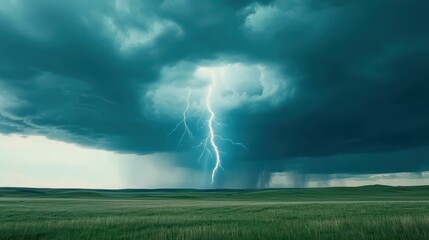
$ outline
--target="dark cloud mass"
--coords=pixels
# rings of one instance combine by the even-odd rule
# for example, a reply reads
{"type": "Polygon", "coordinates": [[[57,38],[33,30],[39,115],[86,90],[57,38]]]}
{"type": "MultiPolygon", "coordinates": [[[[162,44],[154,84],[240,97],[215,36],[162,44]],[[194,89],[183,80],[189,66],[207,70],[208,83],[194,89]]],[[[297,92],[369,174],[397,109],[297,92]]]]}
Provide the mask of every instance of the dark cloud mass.
{"type": "MultiPolygon", "coordinates": [[[[227,170],[220,182],[232,182],[238,186],[255,186],[261,182],[266,174],[287,169],[304,173],[374,173],[429,170],[429,164],[429,93],[429,3],[425,1],[379,0],[319,1],[315,0],[231,1],[150,0],[140,1],[1,1],[0,6],[0,133],[39,134],[55,139],[108,150],[141,154],[176,151],[176,140],[165,137],[176,124],[176,118],[152,116],[150,102],[145,97],[150,88],[161,83],[162,70],[186,62],[196,65],[206,62],[218,62],[264,64],[277,67],[293,93],[278,104],[251,112],[246,105],[228,110],[228,130],[233,137],[246,144],[250,151],[231,151],[224,166],[227,170]]],[[[194,167],[191,153],[181,165],[194,167]]],[[[194,67],[183,68],[183,76],[188,76],[194,67]]]]}

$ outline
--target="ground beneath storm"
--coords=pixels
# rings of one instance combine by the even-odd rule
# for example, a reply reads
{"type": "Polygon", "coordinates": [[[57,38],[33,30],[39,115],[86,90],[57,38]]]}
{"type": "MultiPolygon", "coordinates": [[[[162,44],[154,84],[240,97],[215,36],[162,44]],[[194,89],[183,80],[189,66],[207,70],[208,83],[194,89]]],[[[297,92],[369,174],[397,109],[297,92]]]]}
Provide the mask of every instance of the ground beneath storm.
{"type": "Polygon", "coordinates": [[[140,190],[107,190],[0,188],[0,239],[350,239],[429,239],[429,186],[408,187],[366,186],[353,188],[281,189],[257,190],[192,190],[188,189],[140,190]]]}

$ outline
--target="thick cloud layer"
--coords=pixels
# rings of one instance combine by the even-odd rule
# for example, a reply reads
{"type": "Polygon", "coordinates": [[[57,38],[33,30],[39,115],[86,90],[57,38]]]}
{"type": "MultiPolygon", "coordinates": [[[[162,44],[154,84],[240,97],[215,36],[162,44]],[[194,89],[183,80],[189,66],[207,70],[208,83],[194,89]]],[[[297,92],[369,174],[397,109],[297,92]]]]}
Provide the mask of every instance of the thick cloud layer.
{"type": "MultiPolygon", "coordinates": [[[[429,34],[427,30],[429,5],[426,1],[334,1],[285,1],[192,1],[188,0],[142,1],[17,1],[0,2],[0,132],[44,135],[54,139],[115,151],[141,154],[177,151],[176,140],[166,137],[179,118],[158,112],[164,102],[172,98],[178,104],[177,92],[167,90],[170,85],[176,89],[186,89],[199,66],[240,64],[245,67],[264,66],[279,82],[271,85],[281,89],[256,105],[233,92],[238,88],[252,85],[241,78],[242,84],[231,85],[231,93],[240,103],[226,109],[221,115],[227,119],[229,135],[246,144],[249,152],[231,148],[224,167],[232,170],[223,180],[228,181],[243,166],[249,169],[242,177],[252,182],[243,184],[251,186],[266,172],[282,171],[286,168],[298,170],[290,164],[299,162],[299,171],[306,172],[350,173],[420,171],[427,169],[429,160],[428,152],[420,150],[429,144],[429,94],[429,34]],[[390,152],[407,151],[407,156],[390,152]],[[350,167],[338,167],[341,163],[350,167]],[[351,160],[343,162],[339,158],[351,160]]],[[[195,156],[189,143],[177,150],[187,152],[183,165],[193,167],[195,156]]],[[[264,96],[257,84],[246,92],[264,96]]]]}

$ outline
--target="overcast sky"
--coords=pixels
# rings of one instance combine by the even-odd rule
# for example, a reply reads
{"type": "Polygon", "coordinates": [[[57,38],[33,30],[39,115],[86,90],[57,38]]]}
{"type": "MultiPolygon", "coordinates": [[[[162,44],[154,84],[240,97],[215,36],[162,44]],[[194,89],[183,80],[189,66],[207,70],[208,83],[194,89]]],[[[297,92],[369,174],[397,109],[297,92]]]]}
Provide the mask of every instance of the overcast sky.
{"type": "Polygon", "coordinates": [[[192,0],[97,1],[3,0],[0,6],[0,186],[119,188],[140,188],[177,187],[202,188],[225,187],[238,188],[277,187],[352,186],[367,184],[413,185],[429,183],[429,14],[429,1],[379,0],[260,0],[221,0],[192,0]],[[216,160],[221,163],[216,171],[216,160]]]}

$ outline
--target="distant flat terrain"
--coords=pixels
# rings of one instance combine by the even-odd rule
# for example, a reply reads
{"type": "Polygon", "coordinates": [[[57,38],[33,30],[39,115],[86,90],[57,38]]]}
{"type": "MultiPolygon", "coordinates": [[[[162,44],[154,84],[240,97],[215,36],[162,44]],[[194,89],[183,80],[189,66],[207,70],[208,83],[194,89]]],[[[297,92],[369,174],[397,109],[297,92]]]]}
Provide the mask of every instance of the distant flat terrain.
{"type": "Polygon", "coordinates": [[[180,189],[142,190],[135,189],[123,190],[51,189],[14,188],[0,188],[0,239],[390,239],[429,239],[429,186],[407,187],[367,186],[354,188],[277,189],[257,190],[202,190],[180,189]]]}

